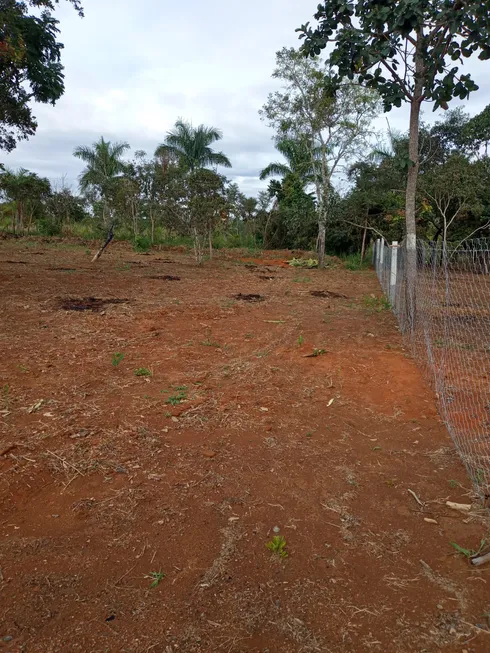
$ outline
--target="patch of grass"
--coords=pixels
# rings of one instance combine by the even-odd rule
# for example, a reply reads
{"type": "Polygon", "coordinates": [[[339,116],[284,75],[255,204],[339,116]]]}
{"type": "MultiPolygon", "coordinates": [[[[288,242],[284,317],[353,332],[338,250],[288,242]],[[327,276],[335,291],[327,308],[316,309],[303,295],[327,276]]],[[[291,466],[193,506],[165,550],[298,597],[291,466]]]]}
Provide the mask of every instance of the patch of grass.
{"type": "Polygon", "coordinates": [[[200,343],[203,346],[205,346],[219,348],[222,346],[220,344],[214,341],[212,341],[208,338],[200,343]]]}
{"type": "Polygon", "coordinates": [[[266,546],[272,553],[280,557],[285,558],[289,556],[286,550],[287,543],[285,538],[281,535],[273,536],[272,540],[267,543],[266,546]]]}
{"type": "Polygon", "coordinates": [[[133,247],[134,251],[140,253],[145,253],[149,251],[152,246],[151,239],[150,237],[142,235],[137,235],[134,240],[133,247]]]}
{"type": "Polygon", "coordinates": [[[131,269],[131,265],[128,263],[124,263],[124,264],[117,266],[116,265],[116,270],[125,272],[126,271],[130,271],[131,269]]]}
{"type": "Polygon", "coordinates": [[[356,254],[352,254],[342,257],[343,263],[343,267],[351,271],[361,271],[369,269],[371,266],[370,262],[371,258],[370,256],[366,254],[362,262],[361,259],[360,252],[356,254]]]}
{"type": "Polygon", "coordinates": [[[120,352],[117,352],[112,355],[111,363],[113,367],[116,367],[121,363],[125,356],[125,354],[120,352]]]}
{"type": "Polygon", "coordinates": [[[144,577],[151,580],[151,582],[149,586],[150,589],[156,588],[162,581],[165,577],[165,573],[161,571],[154,571],[149,573],[149,575],[144,577]]]}
{"type": "Polygon", "coordinates": [[[178,405],[183,401],[187,399],[187,394],[184,392],[179,392],[175,395],[173,395],[169,396],[165,403],[174,406],[178,405]]]}
{"type": "Polygon", "coordinates": [[[298,276],[293,279],[293,282],[298,283],[308,283],[312,281],[311,277],[306,276],[300,277],[302,276],[298,276]]]}
{"type": "Polygon", "coordinates": [[[29,370],[25,365],[21,364],[20,363],[18,367],[22,373],[26,373],[30,371],[29,370]]]}
{"type": "Polygon", "coordinates": [[[483,469],[479,468],[480,469],[475,470],[473,477],[474,478],[474,482],[478,485],[483,485],[485,482],[485,473],[483,469]]]}
{"type": "Polygon", "coordinates": [[[454,489],[459,487],[460,486],[459,482],[453,479],[451,479],[450,481],[449,479],[449,484],[450,488],[454,489]]]}
{"type": "Polygon", "coordinates": [[[463,555],[468,559],[472,558],[481,554],[484,549],[486,545],[486,540],[482,539],[478,550],[467,549],[461,546],[454,542],[449,542],[457,552],[463,555]]]}
{"type": "Polygon", "coordinates": [[[389,301],[385,296],[377,297],[373,295],[369,295],[364,297],[363,301],[365,308],[372,312],[380,312],[391,309],[391,305],[389,301]]]}
{"type": "Polygon", "coordinates": [[[142,367],[134,370],[134,375],[138,377],[150,377],[153,375],[152,374],[151,370],[147,368],[142,367]]]}
{"type": "Polygon", "coordinates": [[[298,336],[297,342],[298,346],[301,346],[303,344],[304,340],[303,336],[301,333],[299,337],[298,336]]]}
{"type": "Polygon", "coordinates": [[[312,259],[314,258],[306,259],[298,259],[294,258],[290,260],[289,259],[288,264],[293,267],[297,267],[311,269],[318,267],[318,259],[312,259]]]}

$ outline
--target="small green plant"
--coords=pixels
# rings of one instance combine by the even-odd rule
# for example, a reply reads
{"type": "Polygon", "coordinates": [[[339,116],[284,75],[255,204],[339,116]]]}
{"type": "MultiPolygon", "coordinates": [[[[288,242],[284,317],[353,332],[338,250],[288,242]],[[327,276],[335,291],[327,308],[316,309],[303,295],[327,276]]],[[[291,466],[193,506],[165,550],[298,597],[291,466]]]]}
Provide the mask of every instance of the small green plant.
{"type": "Polygon", "coordinates": [[[125,354],[120,352],[117,352],[113,354],[111,362],[113,367],[116,367],[121,363],[125,356],[125,354]]]}
{"type": "Polygon", "coordinates": [[[481,554],[484,549],[486,545],[486,540],[482,539],[480,543],[479,549],[475,551],[476,550],[467,549],[461,546],[454,542],[450,543],[457,552],[463,555],[468,559],[472,558],[481,554]]]}
{"type": "Polygon", "coordinates": [[[294,258],[288,261],[289,266],[309,269],[318,268],[318,260],[310,258],[311,259],[300,259],[294,258]]]}
{"type": "Polygon", "coordinates": [[[449,479],[449,484],[450,488],[454,489],[459,487],[459,482],[453,479],[451,479],[450,481],[449,479]]]}
{"type": "Polygon", "coordinates": [[[285,538],[281,535],[274,535],[272,540],[267,543],[266,546],[271,552],[283,558],[289,557],[286,549],[287,544],[285,538]]]}
{"type": "Polygon", "coordinates": [[[218,343],[207,339],[199,343],[203,346],[205,346],[219,348],[222,346],[218,343]]]}
{"type": "Polygon", "coordinates": [[[151,582],[149,586],[150,589],[156,588],[161,582],[165,577],[164,573],[160,571],[157,572],[155,571],[149,573],[149,575],[144,577],[151,580],[151,582]]]}
{"type": "Polygon", "coordinates": [[[312,354],[310,354],[310,357],[317,357],[325,354],[328,352],[324,349],[320,348],[321,349],[315,348],[314,347],[312,354]]]}
{"type": "Polygon", "coordinates": [[[152,371],[147,368],[141,367],[143,368],[138,368],[134,370],[134,372],[135,376],[140,377],[151,377],[152,375],[152,371]]]}
{"type": "Polygon", "coordinates": [[[298,338],[297,342],[298,346],[301,346],[303,344],[304,340],[302,333],[298,338]]]}
{"type": "Polygon", "coordinates": [[[381,312],[385,310],[388,310],[392,307],[389,301],[384,295],[380,297],[376,297],[375,295],[364,296],[364,304],[367,309],[371,312],[381,312]]]}
{"type": "Polygon", "coordinates": [[[477,485],[483,485],[485,482],[485,473],[483,469],[480,468],[474,471],[474,480],[477,485]]]}
{"type": "Polygon", "coordinates": [[[131,270],[131,266],[129,263],[125,263],[115,268],[119,271],[129,271],[131,270]]]}
{"type": "Polygon", "coordinates": [[[175,406],[179,404],[183,401],[187,399],[187,394],[184,392],[178,392],[178,394],[169,396],[165,403],[170,405],[175,406]]]}

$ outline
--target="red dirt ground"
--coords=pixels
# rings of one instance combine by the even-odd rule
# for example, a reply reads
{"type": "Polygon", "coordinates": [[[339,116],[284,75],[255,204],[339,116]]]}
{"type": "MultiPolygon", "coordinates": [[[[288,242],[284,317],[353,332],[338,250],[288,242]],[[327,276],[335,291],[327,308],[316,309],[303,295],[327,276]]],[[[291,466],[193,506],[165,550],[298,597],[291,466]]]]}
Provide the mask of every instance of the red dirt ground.
{"type": "MultiPolygon", "coordinates": [[[[476,508],[467,515],[447,509],[445,501],[472,502],[469,481],[435,409],[434,399],[402,343],[391,312],[368,309],[364,298],[381,294],[374,274],[337,268],[324,271],[285,269],[276,265],[266,278],[263,266],[249,268],[230,252],[199,268],[188,255],[175,251],[139,256],[117,243],[94,265],[86,247],[64,242],[4,241],[0,243],[0,281],[2,288],[0,431],[0,650],[31,653],[87,652],[100,653],[252,652],[256,653],[456,651],[483,652],[490,649],[490,566],[474,569],[449,543],[475,549],[488,532],[485,516],[476,508]],[[128,300],[85,311],[63,311],[62,301],[88,298],[128,300]],[[287,558],[272,553],[265,547],[277,531],[286,539],[287,558]],[[310,290],[328,290],[344,294],[348,299],[312,297],[310,290]],[[251,303],[231,299],[238,294],[262,294],[263,302],[251,303]],[[125,355],[117,367],[111,363],[116,351],[125,355]],[[138,368],[147,368],[152,376],[135,376],[138,368]],[[179,276],[179,282],[150,277],[179,276]],[[160,583],[150,587],[158,572],[160,583]]],[[[262,258],[271,266],[276,254],[267,251],[262,258]]]]}

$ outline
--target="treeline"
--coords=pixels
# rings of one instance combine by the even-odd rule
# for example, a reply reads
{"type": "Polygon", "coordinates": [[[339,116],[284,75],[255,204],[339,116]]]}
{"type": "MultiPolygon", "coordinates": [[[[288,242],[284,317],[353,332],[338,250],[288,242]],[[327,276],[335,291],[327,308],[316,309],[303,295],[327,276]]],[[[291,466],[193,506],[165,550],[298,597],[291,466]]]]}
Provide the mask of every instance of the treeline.
{"type": "MultiPolygon", "coordinates": [[[[260,179],[269,179],[268,187],[256,197],[248,197],[217,169],[232,167],[227,155],[214,148],[223,135],[218,129],[179,121],[151,157],[139,150],[129,159],[129,143],[113,143],[102,138],[91,146],[80,146],[72,153],[86,165],[79,178],[79,193],[65,186],[53,187],[48,180],[26,170],[0,169],[0,226],[17,234],[40,233],[46,235],[72,234],[97,239],[114,226],[116,237],[131,240],[137,249],[147,249],[154,243],[192,242],[198,260],[218,246],[318,250],[320,263],[324,254],[348,254],[366,250],[371,240],[382,235],[388,240],[401,240],[405,232],[405,205],[407,177],[411,165],[408,134],[390,132],[381,139],[372,126],[380,110],[378,95],[358,85],[356,79],[345,85],[333,96],[325,92],[325,76],[331,74],[328,64],[319,58],[307,59],[292,48],[279,51],[274,77],[283,81],[282,89],[270,95],[260,115],[274,129],[274,141],[281,158],[260,172],[260,179]]],[[[430,240],[462,240],[476,234],[486,235],[490,221],[490,197],[488,144],[490,140],[490,106],[473,118],[459,108],[445,112],[443,119],[432,125],[421,125],[419,143],[419,180],[417,190],[417,236],[430,240]]]]}

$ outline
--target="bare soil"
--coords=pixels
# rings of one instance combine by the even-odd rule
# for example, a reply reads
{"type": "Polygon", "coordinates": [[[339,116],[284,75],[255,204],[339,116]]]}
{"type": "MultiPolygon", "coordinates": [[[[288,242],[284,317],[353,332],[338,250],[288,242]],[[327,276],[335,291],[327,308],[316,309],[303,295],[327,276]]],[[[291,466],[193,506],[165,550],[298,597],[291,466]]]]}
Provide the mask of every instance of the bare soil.
{"type": "Polygon", "coordinates": [[[402,342],[392,313],[370,309],[364,298],[381,293],[373,272],[349,272],[338,265],[325,271],[288,269],[286,253],[267,252],[260,261],[226,251],[200,268],[180,250],[139,256],[123,245],[112,244],[96,264],[90,264],[91,252],[74,242],[0,241],[1,320],[0,397],[0,650],[31,653],[88,652],[99,653],[252,652],[256,653],[453,651],[470,653],[490,651],[490,566],[474,569],[449,543],[475,550],[489,534],[486,514],[475,506],[468,515],[447,508],[446,500],[471,504],[473,497],[465,471],[435,408],[435,400],[402,342]],[[266,547],[274,536],[285,537],[285,558],[266,547]],[[96,310],[64,310],[66,301],[81,306],[96,300],[96,310]],[[235,296],[261,295],[262,302],[236,301],[235,296]],[[180,277],[180,283],[162,283],[163,276],[180,277]],[[262,279],[272,267],[274,278],[262,279]]]}

